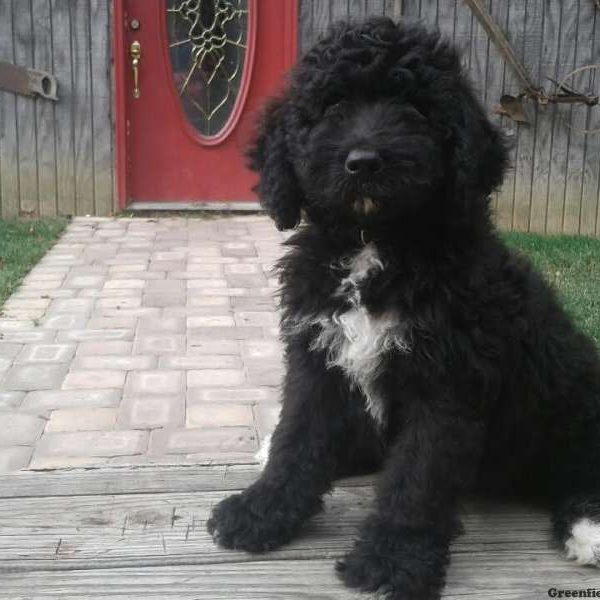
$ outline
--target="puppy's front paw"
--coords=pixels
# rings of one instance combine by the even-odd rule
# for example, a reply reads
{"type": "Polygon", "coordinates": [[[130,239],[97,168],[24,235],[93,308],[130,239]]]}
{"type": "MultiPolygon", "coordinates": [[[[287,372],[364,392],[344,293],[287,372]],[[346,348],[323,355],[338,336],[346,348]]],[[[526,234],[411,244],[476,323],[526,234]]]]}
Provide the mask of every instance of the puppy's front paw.
{"type": "Polygon", "coordinates": [[[446,562],[444,549],[432,547],[425,549],[421,540],[414,540],[414,546],[410,540],[398,537],[388,532],[377,535],[370,531],[368,537],[357,541],[353,549],[342,559],[336,563],[337,574],[346,586],[365,592],[377,592],[387,600],[439,600],[443,581],[446,562]]]}
{"type": "Polygon", "coordinates": [[[291,502],[288,495],[267,490],[258,486],[253,486],[241,494],[232,495],[219,503],[214,509],[207,523],[207,528],[214,541],[223,548],[260,552],[271,550],[289,541],[298,530],[307,513],[291,502]]]}

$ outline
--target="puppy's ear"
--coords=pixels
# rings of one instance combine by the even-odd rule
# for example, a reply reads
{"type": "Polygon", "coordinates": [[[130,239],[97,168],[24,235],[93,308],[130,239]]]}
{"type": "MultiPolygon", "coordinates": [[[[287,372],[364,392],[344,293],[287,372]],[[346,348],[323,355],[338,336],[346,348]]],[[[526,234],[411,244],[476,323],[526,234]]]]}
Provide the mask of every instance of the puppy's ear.
{"type": "Polygon", "coordinates": [[[455,115],[450,121],[454,141],[454,152],[453,169],[455,177],[457,195],[467,202],[488,197],[491,192],[501,184],[508,164],[508,154],[504,138],[496,126],[491,123],[469,85],[465,83],[459,97],[454,99],[455,115]]]}
{"type": "Polygon", "coordinates": [[[276,100],[267,106],[262,118],[257,136],[247,153],[250,168],[258,172],[261,178],[255,189],[263,206],[279,230],[294,228],[300,222],[302,195],[292,163],[291,148],[293,131],[295,131],[294,118],[289,102],[285,98],[276,100]]]}

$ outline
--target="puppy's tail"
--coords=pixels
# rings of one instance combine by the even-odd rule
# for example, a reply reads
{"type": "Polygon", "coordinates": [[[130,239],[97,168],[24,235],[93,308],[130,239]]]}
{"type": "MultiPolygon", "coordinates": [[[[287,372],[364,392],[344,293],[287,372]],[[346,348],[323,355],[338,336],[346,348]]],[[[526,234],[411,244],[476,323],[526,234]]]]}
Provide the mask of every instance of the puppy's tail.
{"type": "Polygon", "coordinates": [[[555,536],[561,546],[565,550],[567,559],[576,561],[578,565],[592,565],[600,568],[600,491],[592,494],[582,494],[571,497],[562,503],[553,516],[553,524],[555,536]]]}

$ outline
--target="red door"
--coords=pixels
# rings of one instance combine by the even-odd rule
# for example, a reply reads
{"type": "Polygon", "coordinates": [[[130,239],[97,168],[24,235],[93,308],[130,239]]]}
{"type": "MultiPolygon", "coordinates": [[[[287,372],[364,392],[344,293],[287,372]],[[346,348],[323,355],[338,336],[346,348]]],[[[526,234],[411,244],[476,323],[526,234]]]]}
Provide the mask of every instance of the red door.
{"type": "Polygon", "coordinates": [[[117,159],[118,185],[121,207],[136,202],[245,202],[255,200],[251,190],[256,177],[245,168],[244,149],[252,132],[257,112],[266,98],[277,93],[285,74],[297,57],[297,0],[117,0],[115,7],[115,42],[117,102],[117,159]]]}

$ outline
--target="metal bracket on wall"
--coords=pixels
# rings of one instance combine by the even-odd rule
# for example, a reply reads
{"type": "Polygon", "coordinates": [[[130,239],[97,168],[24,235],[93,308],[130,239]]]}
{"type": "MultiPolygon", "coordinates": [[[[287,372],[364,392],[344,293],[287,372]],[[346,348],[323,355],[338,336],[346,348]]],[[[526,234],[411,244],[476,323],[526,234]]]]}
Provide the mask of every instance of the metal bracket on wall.
{"type": "Polygon", "coordinates": [[[597,105],[599,101],[599,96],[579,92],[567,87],[566,81],[579,71],[594,67],[592,66],[581,67],[570,73],[559,83],[552,80],[556,87],[556,93],[549,95],[543,87],[535,85],[531,79],[524,64],[520,61],[507,38],[485,6],[478,0],[463,0],[470,8],[506,61],[512,66],[522,83],[524,89],[517,97],[505,93],[500,100],[500,106],[496,109],[497,113],[507,116],[518,122],[528,123],[523,107],[523,98],[529,98],[542,105],[550,103],[583,103],[589,106],[597,105]]]}
{"type": "Polygon", "coordinates": [[[8,62],[0,61],[0,90],[11,92],[27,96],[40,96],[44,98],[56,101],[58,100],[57,92],[58,84],[56,77],[48,72],[18,66],[8,62]]]}

